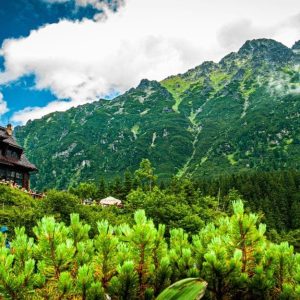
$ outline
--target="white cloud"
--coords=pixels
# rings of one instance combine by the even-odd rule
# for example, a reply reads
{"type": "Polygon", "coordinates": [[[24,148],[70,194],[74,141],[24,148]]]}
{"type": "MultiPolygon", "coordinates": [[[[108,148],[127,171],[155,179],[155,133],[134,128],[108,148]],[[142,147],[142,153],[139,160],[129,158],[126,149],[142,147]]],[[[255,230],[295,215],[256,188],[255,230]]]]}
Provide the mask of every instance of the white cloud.
{"type": "Polygon", "coordinates": [[[221,46],[227,49],[235,49],[243,43],[244,41],[255,38],[262,38],[268,36],[272,33],[272,28],[266,28],[255,26],[251,20],[247,19],[238,20],[224,25],[218,33],[217,37],[221,46]]]}
{"type": "Polygon", "coordinates": [[[52,4],[55,3],[63,3],[68,2],[73,0],[41,0],[44,2],[52,4]]]}
{"type": "Polygon", "coordinates": [[[287,18],[286,19],[275,24],[263,24],[257,25],[249,19],[239,19],[224,25],[219,31],[217,35],[218,40],[221,46],[229,50],[233,50],[235,49],[247,40],[257,38],[271,37],[276,39],[290,46],[297,40],[300,38],[300,13],[287,18]]]}
{"type": "Polygon", "coordinates": [[[116,7],[120,6],[124,4],[124,0],[86,0],[75,0],[76,5],[79,6],[85,7],[89,5],[99,10],[100,10],[108,6],[112,7],[116,7]]]}
{"type": "Polygon", "coordinates": [[[93,6],[93,7],[98,9],[102,9],[104,4],[105,5],[110,4],[111,6],[115,6],[123,4],[125,2],[122,0],[110,0],[112,1],[106,0],[41,0],[50,4],[57,3],[73,2],[78,6],[80,6],[85,7],[89,5],[93,6]]]}
{"type": "MultiPolygon", "coordinates": [[[[51,4],[59,3],[74,2],[75,6],[80,7],[85,7],[90,6],[99,11],[105,12],[109,9],[113,9],[114,10],[118,8],[124,4],[124,0],[41,0],[44,2],[51,4]]],[[[96,14],[96,18],[98,16],[103,16],[103,13],[99,14],[96,14]]]]}
{"type": "MultiPolygon", "coordinates": [[[[12,116],[11,121],[16,124],[23,124],[27,122],[29,120],[38,119],[52,112],[57,111],[65,111],[69,109],[74,106],[81,105],[78,103],[76,104],[70,101],[54,101],[52,102],[51,102],[47,105],[43,107],[28,107],[24,109],[17,112],[12,116]]],[[[0,106],[1,108],[1,103],[0,106]]]]}
{"type": "MultiPolygon", "coordinates": [[[[71,99],[67,104],[62,101],[61,110],[98,99],[116,90],[123,92],[129,88],[137,85],[142,78],[160,80],[172,74],[177,74],[197,65],[206,60],[218,60],[230,51],[235,50],[248,38],[263,37],[274,38],[288,45],[292,44],[300,35],[294,14],[299,0],[274,0],[274,5],[270,6],[268,1],[255,0],[246,2],[238,0],[186,0],[127,0],[125,6],[116,13],[108,12],[108,18],[104,21],[85,20],[76,22],[63,20],[56,24],[50,24],[32,32],[26,38],[6,40],[1,48],[5,61],[5,72],[0,74],[0,83],[7,83],[28,74],[35,74],[37,89],[50,89],[58,99],[71,99]],[[286,24],[276,31],[268,30],[279,24],[286,24]],[[232,32],[237,33],[238,37],[231,37],[232,32]],[[220,31],[224,37],[220,36],[220,31]]],[[[29,108],[16,114],[13,119],[24,122],[28,119],[33,119],[55,110],[61,102],[59,100],[43,108],[29,108]]],[[[97,4],[100,0],[76,0],[80,5],[97,4]]]]}
{"type": "Polygon", "coordinates": [[[3,99],[3,95],[4,94],[0,93],[0,116],[4,114],[9,111],[8,107],[7,106],[7,102],[3,99]]]}

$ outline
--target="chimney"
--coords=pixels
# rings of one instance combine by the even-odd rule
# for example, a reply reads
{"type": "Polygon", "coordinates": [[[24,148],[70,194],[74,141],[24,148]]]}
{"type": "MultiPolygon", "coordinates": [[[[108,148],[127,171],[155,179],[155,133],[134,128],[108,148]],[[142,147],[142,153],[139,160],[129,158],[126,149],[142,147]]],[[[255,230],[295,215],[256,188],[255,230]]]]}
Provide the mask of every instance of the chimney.
{"type": "Polygon", "coordinates": [[[6,133],[10,136],[12,136],[13,132],[13,129],[11,124],[8,124],[6,128],[6,133]]]}

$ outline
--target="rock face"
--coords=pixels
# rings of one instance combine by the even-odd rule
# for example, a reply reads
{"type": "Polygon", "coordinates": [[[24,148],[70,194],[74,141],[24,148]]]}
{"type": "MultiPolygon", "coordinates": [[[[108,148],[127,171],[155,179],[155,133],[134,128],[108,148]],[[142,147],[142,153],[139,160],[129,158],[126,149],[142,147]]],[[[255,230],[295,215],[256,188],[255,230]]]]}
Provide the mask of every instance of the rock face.
{"type": "Polygon", "coordinates": [[[24,126],[16,129],[16,137],[25,148],[30,160],[37,165],[40,171],[32,181],[36,188],[56,187],[61,189],[79,181],[96,180],[102,176],[110,178],[123,173],[127,169],[135,170],[142,158],[149,158],[153,163],[159,176],[163,178],[188,175],[193,176],[214,175],[226,172],[235,172],[252,168],[265,170],[291,167],[300,169],[300,108],[299,41],[291,49],[273,40],[261,39],[246,42],[237,53],[232,53],[223,58],[219,63],[207,62],[183,74],[169,77],[161,82],[142,80],[139,86],[110,101],[103,100],[61,112],[52,113],[39,120],[31,121],[24,126]]]}
{"type": "Polygon", "coordinates": [[[300,40],[296,42],[295,43],[292,48],[292,50],[300,50],[300,40]]]}
{"type": "Polygon", "coordinates": [[[296,64],[297,62],[300,66],[300,40],[298,41],[293,45],[292,49],[294,53],[295,56],[296,54],[296,64]]]}
{"type": "Polygon", "coordinates": [[[264,39],[255,40],[247,41],[241,48],[238,52],[238,55],[243,58],[250,58],[256,63],[260,65],[267,62],[267,63],[276,65],[289,62],[293,56],[293,52],[287,47],[280,43],[273,40],[264,39]]]}

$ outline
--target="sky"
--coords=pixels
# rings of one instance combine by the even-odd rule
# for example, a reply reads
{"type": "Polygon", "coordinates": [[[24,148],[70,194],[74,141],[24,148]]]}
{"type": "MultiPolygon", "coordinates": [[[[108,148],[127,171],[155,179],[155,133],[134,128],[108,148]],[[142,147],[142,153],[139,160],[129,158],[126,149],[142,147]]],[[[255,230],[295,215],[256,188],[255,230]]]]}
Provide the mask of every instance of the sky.
{"type": "Polygon", "coordinates": [[[161,80],[171,75],[182,73],[208,60],[218,61],[229,52],[236,51],[243,45],[246,40],[257,38],[272,38],[290,47],[300,38],[300,0],[72,0],[0,0],[0,125],[11,122],[15,125],[25,124],[29,120],[36,119],[55,111],[63,111],[73,107],[101,99],[110,99],[139,84],[142,79],[161,80]]]}

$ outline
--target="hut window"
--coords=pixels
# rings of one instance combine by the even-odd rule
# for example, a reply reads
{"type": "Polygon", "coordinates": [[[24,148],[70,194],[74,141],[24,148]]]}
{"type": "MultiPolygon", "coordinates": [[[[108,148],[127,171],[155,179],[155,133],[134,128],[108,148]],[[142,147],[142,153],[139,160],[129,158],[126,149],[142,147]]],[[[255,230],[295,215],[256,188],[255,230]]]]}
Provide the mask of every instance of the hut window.
{"type": "Polygon", "coordinates": [[[8,149],[6,153],[6,156],[18,159],[19,157],[18,153],[15,151],[8,149]]]}
{"type": "Polygon", "coordinates": [[[15,171],[7,171],[7,178],[10,180],[14,180],[15,176],[15,171]]]}
{"type": "Polygon", "coordinates": [[[18,185],[22,186],[22,182],[23,174],[18,172],[16,172],[16,176],[15,181],[18,185]]]}
{"type": "Polygon", "coordinates": [[[0,179],[5,179],[6,177],[6,170],[4,169],[0,169],[0,179]]]}

